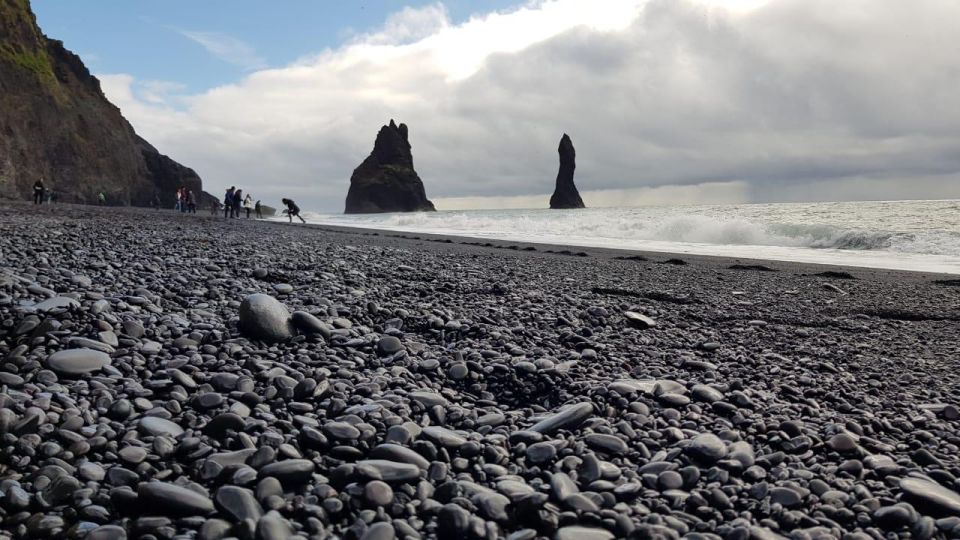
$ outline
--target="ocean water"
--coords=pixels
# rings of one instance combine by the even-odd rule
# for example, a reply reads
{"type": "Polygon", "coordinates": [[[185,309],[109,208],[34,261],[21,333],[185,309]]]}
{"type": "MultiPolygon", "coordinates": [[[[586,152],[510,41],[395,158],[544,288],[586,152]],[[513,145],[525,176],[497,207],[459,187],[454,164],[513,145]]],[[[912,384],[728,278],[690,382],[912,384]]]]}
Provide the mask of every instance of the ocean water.
{"type": "Polygon", "coordinates": [[[738,257],[960,274],[960,200],[904,201],[677,206],[565,210],[533,209],[446,211],[430,213],[357,215],[303,213],[306,220],[313,223],[537,243],[738,257]]]}

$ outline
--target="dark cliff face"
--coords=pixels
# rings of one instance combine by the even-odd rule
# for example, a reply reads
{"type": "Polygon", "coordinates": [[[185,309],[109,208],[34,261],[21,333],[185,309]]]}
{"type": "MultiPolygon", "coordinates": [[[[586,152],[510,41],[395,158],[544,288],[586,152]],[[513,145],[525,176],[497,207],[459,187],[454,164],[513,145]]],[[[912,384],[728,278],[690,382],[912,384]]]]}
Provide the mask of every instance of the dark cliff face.
{"type": "Polygon", "coordinates": [[[0,197],[28,199],[35,180],[43,179],[46,187],[53,190],[58,202],[94,203],[98,193],[103,192],[109,205],[149,205],[158,194],[163,204],[172,207],[178,182],[201,194],[201,182],[196,173],[163,155],[139,137],[117,108],[106,99],[96,78],[91,75],[79,57],[66,49],[60,41],[49,39],[38,28],[28,0],[0,0],[0,197]]]}
{"type": "Polygon", "coordinates": [[[586,208],[574,183],[575,161],[575,150],[568,134],[563,134],[558,149],[560,165],[557,177],[555,190],[550,200],[550,209],[558,209],[586,208]]]}
{"type": "Polygon", "coordinates": [[[431,211],[435,210],[432,202],[427,199],[422,181],[414,170],[411,149],[408,139],[408,130],[405,124],[396,125],[392,119],[389,125],[383,126],[378,133],[372,153],[353,172],[346,202],[345,213],[369,213],[431,211]]]}

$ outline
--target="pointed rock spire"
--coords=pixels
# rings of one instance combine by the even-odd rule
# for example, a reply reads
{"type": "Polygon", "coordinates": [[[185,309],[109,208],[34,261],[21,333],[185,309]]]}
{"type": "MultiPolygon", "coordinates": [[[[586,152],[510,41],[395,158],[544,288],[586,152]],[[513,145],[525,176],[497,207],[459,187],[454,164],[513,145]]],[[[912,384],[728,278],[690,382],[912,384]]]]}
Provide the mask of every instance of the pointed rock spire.
{"type": "Polygon", "coordinates": [[[575,161],[576,152],[570,138],[565,132],[560,141],[558,149],[560,165],[557,177],[555,190],[550,200],[550,209],[559,209],[586,208],[574,183],[575,161]]]}

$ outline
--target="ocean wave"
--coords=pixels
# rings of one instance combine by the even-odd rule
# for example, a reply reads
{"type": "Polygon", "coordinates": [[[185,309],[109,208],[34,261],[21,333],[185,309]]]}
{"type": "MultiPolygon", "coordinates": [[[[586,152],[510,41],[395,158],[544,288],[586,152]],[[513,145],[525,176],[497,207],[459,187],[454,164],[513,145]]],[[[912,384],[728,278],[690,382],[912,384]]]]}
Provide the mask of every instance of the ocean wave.
{"type": "Polygon", "coordinates": [[[721,246],[759,246],[864,252],[879,251],[897,253],[960,256],[960,232],[948,224],[939,228],[932,222],[924,223],[924,219],[933,220],[951,205],[931,209],[884,205],[847,207],[832,203],[828,205],[750,205],[696,208],[686,207],[663,208],[591,209],[576,211],[522,210],[463,211],[355,216],[313,216],[317,222],[476,237],[521,239],[533,242],[556,243],[574,242],[582,245],[615,246],[622,242],[625,247],[645,242],[721,246]]]}

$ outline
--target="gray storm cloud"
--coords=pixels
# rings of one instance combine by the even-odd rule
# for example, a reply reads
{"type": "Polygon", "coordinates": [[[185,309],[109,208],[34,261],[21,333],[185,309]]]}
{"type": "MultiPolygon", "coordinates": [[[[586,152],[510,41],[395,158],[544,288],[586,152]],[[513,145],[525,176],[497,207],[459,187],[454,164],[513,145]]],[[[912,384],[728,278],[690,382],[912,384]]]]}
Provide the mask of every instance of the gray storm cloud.
{"type": "Polygon", "coordinates": [[[143,83],[123,75],[102,75],[105,90],[141,133],[165,152],[198,170],[211,191],[240,184],[267,201],[290,195],[309,209],[341,211],[351,171],[369,152],[378,127],[392,118],[408,123],[417,168],[438,208],[525,205],[552,191],[560,133],[570,133],[578,151],[577,183],[589,205],[634,204],[960,197],[960,56],[960,4],[950,0],[845,0],[773,0],[755,9],[734,13],[695,1],[655,0],[630,7],[624,22],[588,21],[592,3],[570,0],[475,18],[459,26],[442,21],[445,12],[432,5],[422,16],[406,11],[383,30],[281,68],[257,71],[234,84],[196,95],[171,95],[166,102],[141,97],[143,83]],[[506,43],[514,26],[527,27],[536,40],[506,43]],[[582,14],[587,24],[556,24],[561,16],[575,20],[582,14]],[[430,25],[427,34],[402,23],[430,25]]]}

